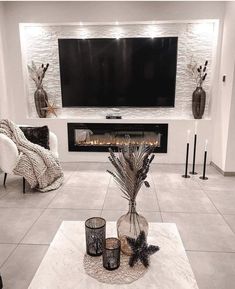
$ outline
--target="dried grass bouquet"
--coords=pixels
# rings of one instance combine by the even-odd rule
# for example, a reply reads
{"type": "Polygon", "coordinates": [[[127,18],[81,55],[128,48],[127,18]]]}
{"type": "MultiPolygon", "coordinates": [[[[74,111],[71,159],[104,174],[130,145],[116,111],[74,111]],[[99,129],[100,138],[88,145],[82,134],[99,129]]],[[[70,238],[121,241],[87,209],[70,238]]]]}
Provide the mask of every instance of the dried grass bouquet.
{"type": "Polygon", "coordinates": [[[143,184],[147,187],[151,187],[150,186],[147,180],[146,182],[147,175],[149,171],[150,165],[154,158],[153,152],[154,148],[153,146],[149,146],[142,144],[139,147],[135,145],[127,144],[122,146],[117,156],[110,148],[110,154],[109,159],[115,169],[115,172],[107,171],[111,174],[123,193],[122,197],[129,201],[129,210],[126,214],[121,216],[117,221],[117,228],[118,236],[121,242],[121,249],[124,254],[128,255],[132,255],[132,250],[128,242],[128,237],[136,239],[142,230],[147,237],[148,231],[148,223],[146,219],[141,215],[137,213],[136,208],[136,198],[140,189],[143,184]]]}
{"type": "Polygon", "coordinates": [[[35,83],[37,88],[42,87],[42,82],[46,72],[49,66],[49,63],[45,64],[47,65],[42,64],[37,68],[33,60],[32,63],[31,68],[28,64],[28,69],[30,76],[35,83]]]}
{"type": "Polygon", "coordinates": [[[109,149],[110,154],[109,159],[115,169],[115,172],[107,171],[111,174],[123,193],[123,197],[130,202],[134,202],[140,189],[144,183],[146,187],[150,187],[149,183],[146,180],[150,165],[153,160],[155,155],[151,153],[153,153],[154,147],[141,144],[139,147],[129,144],[122,146],[119,153],[117,157],[112,150],[113,149],[109,149]]]}
{"type": "Polygon", "coordinates": [[[188,71],[191,76],[192,76],[197,86],[198,87],[202,87],[202,85],[205,80],[207,76],[207,72],[206,72],[208,64],[208,63],[207,59],[204,64],[205,65],[198,65],[198,63],[192,58],[190,63],[187,66],[188,71]]]}

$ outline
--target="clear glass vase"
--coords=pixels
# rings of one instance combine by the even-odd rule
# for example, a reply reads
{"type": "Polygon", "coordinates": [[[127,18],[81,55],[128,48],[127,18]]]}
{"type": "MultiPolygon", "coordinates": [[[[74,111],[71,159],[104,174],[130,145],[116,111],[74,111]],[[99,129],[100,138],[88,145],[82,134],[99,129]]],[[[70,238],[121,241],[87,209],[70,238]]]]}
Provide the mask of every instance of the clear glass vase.
{"type": "Polygon", "coordinates": [[[124,254],[129,255],[131,255],[132,251],[129,245],[128,244],[126,237],[130,237],[136,239],[140,232],[140,231],[144,231],[147,237],[148,231],[148,223],[146,219],[141,215],[137,213],[136,208],[136,203],[135,201],[133,202],[129,202],[129,210],[127,214],[123,215],[118,219],[117,224],[117,230],[118,238],[120,239],[121,243],[121,250],[124,254]]]}

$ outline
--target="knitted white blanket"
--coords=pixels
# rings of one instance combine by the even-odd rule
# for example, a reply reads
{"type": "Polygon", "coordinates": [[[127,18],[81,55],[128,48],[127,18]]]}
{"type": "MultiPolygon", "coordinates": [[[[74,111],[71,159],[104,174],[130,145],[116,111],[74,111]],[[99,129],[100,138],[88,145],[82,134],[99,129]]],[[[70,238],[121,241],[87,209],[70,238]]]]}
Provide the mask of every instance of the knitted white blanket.
{"type": "Polygon", "coordinates": [[[20,128],[12,122],[8,120],[0,120],[0,133],[2,133],[9,137],[16,145],[19,152],[19,158],[16,166],[14,170],[13,169],[14,174],[22,176],[25,178],[32,188],[34,188],[42,192],[45,192],[56,189],[60,187],[63,181],[63,174],[62,169],[58,160],[50,151],[38,145],[34,144],[27,140],[20,128]]]}

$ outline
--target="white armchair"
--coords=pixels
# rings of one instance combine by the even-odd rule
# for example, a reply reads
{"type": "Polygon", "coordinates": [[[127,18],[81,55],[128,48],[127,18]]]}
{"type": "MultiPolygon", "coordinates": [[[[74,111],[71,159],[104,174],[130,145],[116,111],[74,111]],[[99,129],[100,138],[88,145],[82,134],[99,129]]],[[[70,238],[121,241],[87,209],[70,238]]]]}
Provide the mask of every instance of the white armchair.
{"type": "MultiPolygon", "coordinates": [[[[4,176],[4,180],[3,185],[6,186],[6,185],[7,174],[14,174],[13,171],[17,163],[19,157],[19,153],[17,148],[15,144],[10,138],[3,134],[0,134],[0,169],[5,173],[4,176]]],[[[58,141],[57,137],[53,132],[49,131],[49,141],[50,151],[56,156],[54,157],[58,157],[58,141]]],[[[25,194],[25,180],[23,177],[23,191],[25,194]]]]}

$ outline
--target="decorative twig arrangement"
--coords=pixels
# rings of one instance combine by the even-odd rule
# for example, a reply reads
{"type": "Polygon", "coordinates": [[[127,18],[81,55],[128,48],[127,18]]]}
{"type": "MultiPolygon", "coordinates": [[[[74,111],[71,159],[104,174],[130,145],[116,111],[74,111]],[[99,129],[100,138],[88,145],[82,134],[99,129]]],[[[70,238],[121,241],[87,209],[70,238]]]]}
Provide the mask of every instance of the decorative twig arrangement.
{"type": "Polygon", "coordinates": [[[114,178],[114,179],[119,186],[123,194],[123,197],[130,202],[134,202],[140,189],[144,183],[146,187],[150,187],[149,183],[146,180],[150,165],[154,158],[153,152],[154,148],[143,144],[138,147],[129,144],[125,144],[127,145],[122,146],[119,153],[119,156],[116,156],[112,150],[113,149],[109,149],[110,154],[109,159],[117,172],[112,172],[107,170],[114,178]]]}
{"type": "Polygon", "coordinates": [[[35,83],[37,88],[43,87],[42,86],[42,82],[46,72],[49,66],[49,63],[45,64],[47,65],[42,64],[37,68],[33,60],[31,68],[28,64],[28,68],[30,76],[35,83]]]}
{"type": "Polygon", "coordinates": [[[37,112],[40,118],[41,117],[46,117],[51,114],[57,116],[56,111],[56,110],[60,108],[56,106],[54,100],[51,104],[49,100],[48,101],[48,96],[46,92],[43,88],[42,82],[45,76],[45,74],[49,66],[49,63],[45,64],[47,65],[42,64],[37,68],[33,60],[32,62],[32,66],[28,65],[28,69],[30,76],[35,83],[37,89],[34,94],[35,104],[37,112]]]}
{"type": "Polygon", "coordinates": [[[197,86],[198,87],[202,87],[202,85],[205,80],[207,76],[207,71],[206,73],[208,62],[207,60],[205,61],[204,66],[200,65],[198,65],[196,61],[192,59],[191,60],[190,64],[187,65],[188,71],[189,73],[193,78],[197,86]]]}

